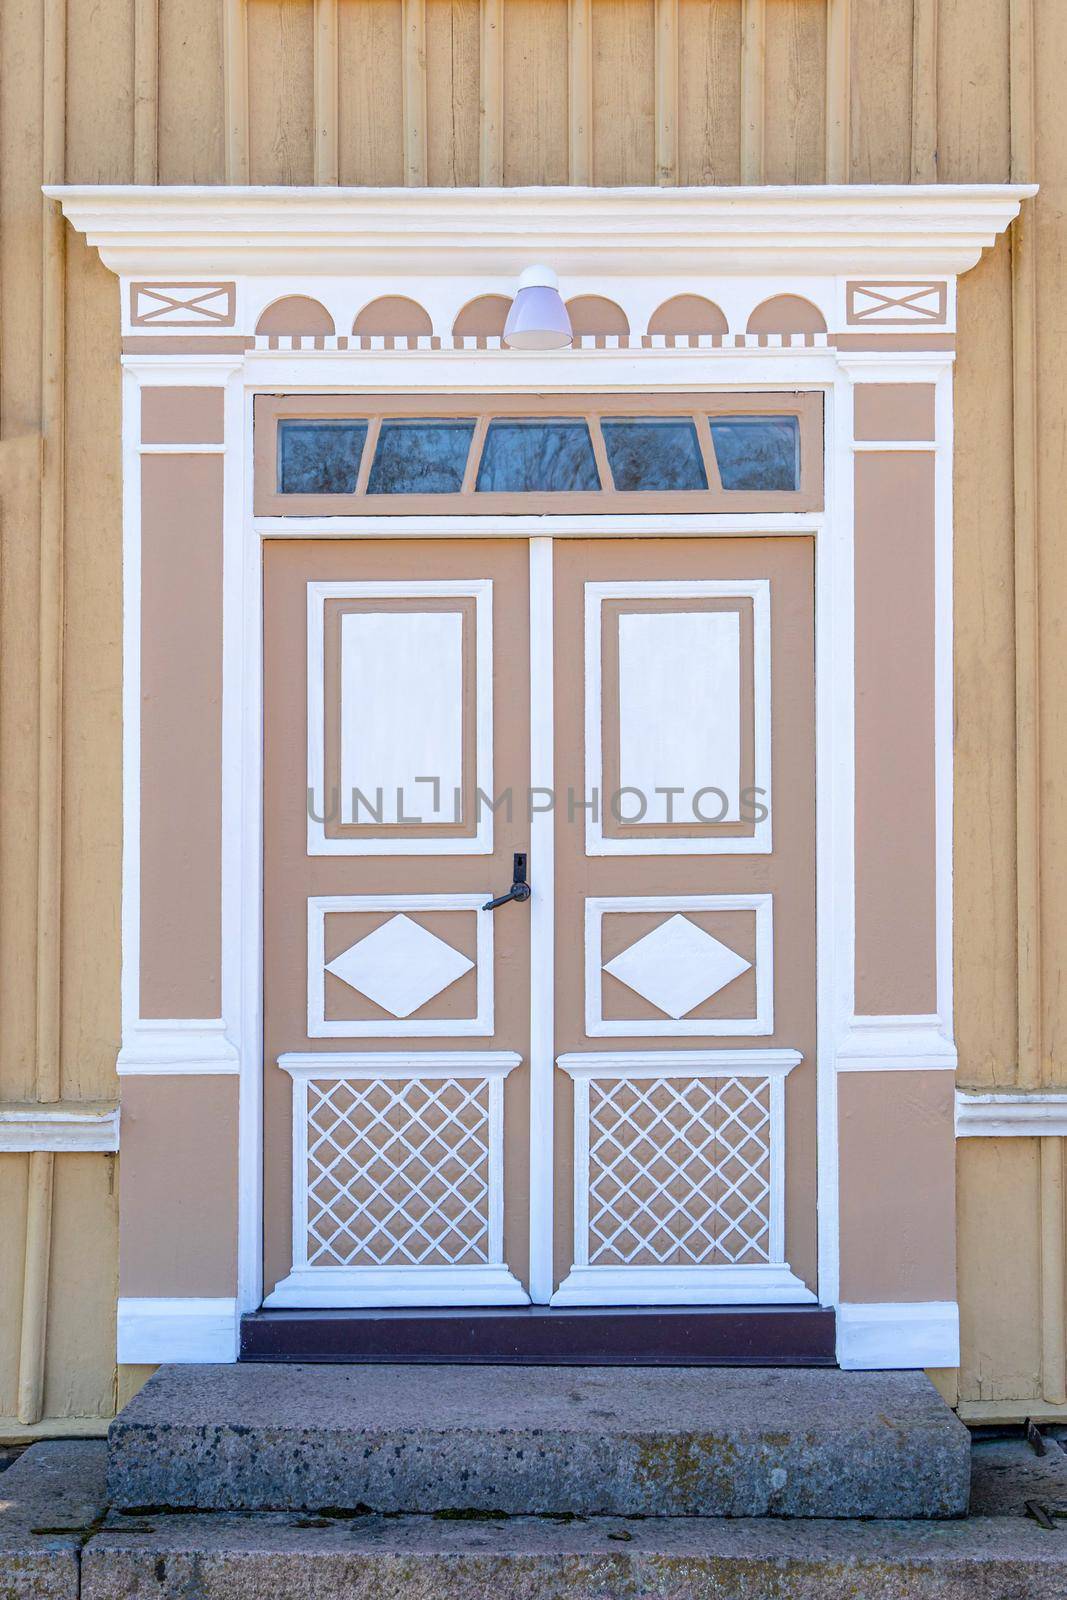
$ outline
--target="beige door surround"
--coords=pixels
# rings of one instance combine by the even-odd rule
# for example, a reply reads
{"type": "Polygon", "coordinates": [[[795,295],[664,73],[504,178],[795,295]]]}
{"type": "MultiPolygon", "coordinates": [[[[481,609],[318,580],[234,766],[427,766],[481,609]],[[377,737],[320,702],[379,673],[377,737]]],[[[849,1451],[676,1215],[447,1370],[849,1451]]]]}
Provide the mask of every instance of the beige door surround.
{"type": "MultiPolygon", "coordinates": [[[[251,397],[261,394],[508,393],[819,392],[825,408],[825,507],[756,528],[744,512],[671,513],[668,521],[627,509],[592,527],[579,511],[531,526],[505,514],[495,533],[539,540],[640,535],[814,538],[816,632],[818,1295],[841,1309],[842,1359],[855,1364],[950,1364],[955,1346],[952,1218],[941,1179],[927,1190],[894,1180],[875,1126],[890,1126],[942,1174],[951,1168],[951,371],[956,275],[972,266],[1030,189],[940,187],[644,192],[561,191],[552,195],[285,191],[275,198],[236,191],[78,190],[61,199],[120,279],[125,356],[126,674],[123,1075],[172,1077],[171,1126],[203,1117],[202,1076],[230,1076],[239,1092],[232,1172],[215,1174],[237,1203],[236,1273],[200,1234],[167,1229],[196,1174],[173,1169],[155,1194],[151,1147],[166,1132],[151,1114],[130,1124],[145,1153],[124,1189],[122,1226],[130,1235],[119,1328],[161,1329],[206,1360],[227,1348],[226,1316],[261,1303],[259,943],[258,769],[261,546],[278,535],[472,537],[472,525],[387,527],[381,513],[344,528],[313,517],[286,528],[251,511],[251,397]],[[139,689],[165,636],[143,628],[141,580],[165,594],[176,539],[153,536],[142,468],[153,457],[173,457],[174,497],[192,504],[210,456],[222,457],[222,497],[199,527],[215,536],[203,553],[209,586],[221,572],[216,692],[192,681],[207,762],[190,771],[191,793],[166,788],[166,756],[140,735],[155,713],[139,689]],[[533,236],[548,240],[568,299],[599,294],[621,307],[630,334],[592,334],[579,350],[518,361],[483,335],[451,335],[456,315],[480,294],[507,294],[533,236]],[[182,906],[183,938],[220,953],[169,1017],[142,1006],[141,994],[187,982],[168,939],[167,862],[150,854],[170,826],[186,855],[218,862],[219,893],[182,906]],[[393,349],[350,331],[361,309],[389,291],[424,307],[434,333],[394,337],[393,349]],[[260,314],[292,294],[320,302],[335,333],[255,334],[260,314]],[[656,309],[688,293],[719,308],[722,317],[696,338],[654,331],[656,309]],[[180,425],[141,418],[142,396],[159,390],[201,391],[203,411],[180,425]],[[759,308],[794,297],[818,312],[802,331],[760,331],[759,308]],[[887,540],[907,542],[910,593],[886,584],[887,540]],[[140,790],[159,778],[162,811],[147,828],[140,790]],[[919,409],[893,421],[896,390],[915,396],[919,409]],[[933,1240],[921,1271],[904,1240],[933,1240]],[[154,1255],[173,1264],[148,1279],[138,1265],[154,1255]],[[877,948],[880,927],[895,930],[891,960],[877,948]],[[899,680],[904,695],[888,705],[884,685],[899,680]],[[869,1218],[851,1245],[848,1218],[869,1218]],[[300,212],[300,249],[287,230],[300,212]],[[140,972],[142,944],[156,975],[140,972]],[[320,274],[306,273],[310,245],[320,274]]],[[[175,585],[163,681],[183,676],[184,653],[203,631],[198,584],[175,585]]]]}

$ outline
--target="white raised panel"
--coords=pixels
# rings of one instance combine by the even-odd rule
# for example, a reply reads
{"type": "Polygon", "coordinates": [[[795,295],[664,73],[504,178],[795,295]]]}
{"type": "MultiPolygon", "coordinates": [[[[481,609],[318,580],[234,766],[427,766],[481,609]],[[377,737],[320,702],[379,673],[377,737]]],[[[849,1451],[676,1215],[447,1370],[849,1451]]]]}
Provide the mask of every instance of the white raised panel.
{"type": "Polygon", "coordinates": [[[492,892],[488,890],[473,894],[376,895],[321,896],[308,899],[308,1038],[423,1037],[490,1036],[494,1030],[493,917],[480,911],[492,892]],[[394,1020],[330,1019],[326,1017],[325,973],[329,971],[391,1014],[394,1020]],[[325,956],[325,922],[328,915],[388,911],[394,914],[327,964],[325,956]],[[419,912],[451,911],[476,912],[476,945],[474,962],[416,921],[419,912]],[[473,968],[477,969],[475,1013],[467,1017],[419,1019],[410,1015],[473,968]]]}
{"type": "Polygon", "coordinates": [[[770,579],[605,582],[585,584],[585,782],[587,855],[735,854],[768,853],[772,848],[771,787],[771,676],[770,579]],[[620,789],[638,788],[650,807],[641,822],[650,834],[613,837],[604,832],[604,815],[619,810],[622,821],[633,821],[638,803],[632,794],[604,794],[602,643],[604,600],[735,599],[751,599],[753,611],[754,796],[739,796],[741,721],[738,614],[725,612],[624,613],[619,618],[620,726],[620,789]],[[654,789],[671,784],[686,790],[672,802],[674,824],[735,821],[753,803],[753,832],[746,835],[655,833],[669,815],[666,797],[655,797],[654,789]],[[692,802],[700,789],[724,788],[729,802],[728,814],[720,819],[721,798],[713,793],[700,798],[695,816],[692,802]],[[672,767],[682,767],[682,777],[664,777],[672,767]]]}
{"type": "Polygon", "coordinates": [[[635,897],[592,897],[585,901],[585,1030],[588,1037],[762,1037],[773,1033],[773,898],[771,894],[635,897]],[[732,912],[755,912],[755,963],[751,962],[687,918],[685,912],[732,912]],[[685,1015],[754,964],[756,999],[753,1014],[746,1017],[690,1018],[685,1015]],[[606,964],[602,960],[602,925],[605,914],[646,914],[659,912],[665,920],[606,964]],[[603,1016],[603,975],[605,970],[665,1012],[662,1020],[609,1018],[603,1016]]]}
{"type": "Polygon", "coordinates": [[[368,803],[386,824],[455,822],[463,776],[463,618],[460,612],[350,612],[341,618],[341,819],[345,824],[368,820],[368,803]]]}
{"type": "Polygon", "coordinates": [[[620,785],[645,798],[642,826],[695,818],[701,806],[719,822],[740,820],[741,754],[740,618],[737,612],[623,612],[618,621],[620,785]],[[721,796],[699,797],[709,786],[721,790],[721,796]]]}
{"type": "Polygon", "coordinates": [[[475,599],[475,671],[474,724],[476,789],[491,800],[493,791],[493,697],[492,579],[307,583],[308,659],[307,848],[310,855],[473,855],[493,852],[492,806],[468,797],[475,810],[473,834],[433,833],[433,826],[455,823],[455,791],[463,782],[463,672],[462,619],[457,611],[351,612],[341,618],[341,676],[342,730],[339,798],[327,794],[325,742],[325,607],[328,600],[475,599]],[[416,833],[400,828],[394,834],[328,836],[323,818],[337,799],[341,823],[375,821],[364,807],[367,802],[377,811],[377,789],[382,788],[382,824],[421,822],[426,831],[416,833]],[[364,795],[357,818],[351,815],[351,788],[364,795]]]}

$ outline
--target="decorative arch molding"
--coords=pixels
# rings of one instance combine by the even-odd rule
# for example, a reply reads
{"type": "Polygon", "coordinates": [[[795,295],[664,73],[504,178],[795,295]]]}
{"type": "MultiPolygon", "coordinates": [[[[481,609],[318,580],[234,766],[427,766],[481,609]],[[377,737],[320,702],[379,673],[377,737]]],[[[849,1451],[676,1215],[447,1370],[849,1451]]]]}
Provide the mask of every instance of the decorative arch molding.
{"type": "Polygon", "coordinates": [[[470,301],[460,310],[453,323],[451,331],[454,338],[461,339],[473,337],[480,340],[502,337],[507,318],[512,302],[511,297],[506,295],[481,295],[470,301]]]}
{"type": "Polygon", "coordinates": [[[648,320],[647,333],[654,336],[703,335],[726,335],[730,329],[727,318],[719,306],[704,296],[693,294],[679,294],[659,305],[648,320]]]}
{"type": "Polygon", "coordinates": [[[379,296],[366,304],[355,317],[352,327],[354,335],[366,337],[384,337],[391,340],[397,337],[415,338],[433,335],[434,328],[430,315],[416,300],[400,295],[379,296]]]}
{"type": "Polygon", "coordinates": [[[317,300],[306,295],[295,294],[284,296],[268,305],[258,319],[255,330],[257,334],[273,336],[328,336],[336,333],[334,321],[327,309],[317,300]]]}
{"type": "Polygon", "coordinates": [[[746,333],[757,335],[812,334],[827,332],[826,320],[819,308],[806,298],[792,293],[773,296],[756,307],[748,319],[746,333]]]}

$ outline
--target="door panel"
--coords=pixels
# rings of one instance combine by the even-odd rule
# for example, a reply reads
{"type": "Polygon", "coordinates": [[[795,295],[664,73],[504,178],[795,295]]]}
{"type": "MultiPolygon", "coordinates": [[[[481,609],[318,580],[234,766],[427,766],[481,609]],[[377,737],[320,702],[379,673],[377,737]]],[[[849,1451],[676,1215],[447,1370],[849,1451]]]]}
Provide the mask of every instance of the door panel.
{"type": "Polygon", "coordinates": [[[559,1303],[808,1299],[815,1283],[815,1015],[813,547],[803,539],[557,541],[555,557],[557,856],[557,1138],[555,1256],[559,1303]]]}
{"type": "Polygon", "coordinates": [[[510,883],[513,852],[527,848],[521,798],[528,784],[528,568],[526,547],[516,541],[285,541],[267,544],[264,575],[265,779],[265,1268],[272,1304],[504,1303],[522,1301],[528,1253],[528,1130],[529,918],[520,905],[489,915],[480,907],[510,883]]]}

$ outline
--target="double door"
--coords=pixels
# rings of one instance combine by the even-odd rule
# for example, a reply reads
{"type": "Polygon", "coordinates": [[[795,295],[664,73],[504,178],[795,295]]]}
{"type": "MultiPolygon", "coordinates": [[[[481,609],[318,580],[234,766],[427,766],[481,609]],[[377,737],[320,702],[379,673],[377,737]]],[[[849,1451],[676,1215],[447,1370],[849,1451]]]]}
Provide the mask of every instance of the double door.
{"type": "Polygon", "coordinates": [[[805,537],[521,540],[516,538],[269,540],[264,568],[264,762],[265,1274],[269,1305],[699,1304],[810,1301],[815,1281],[815,1013],[813,548],[805,537]]]}

